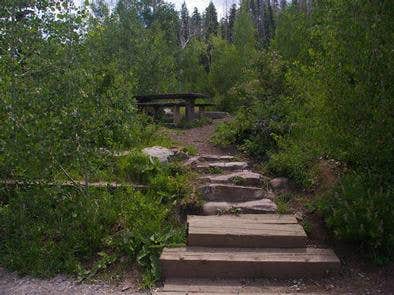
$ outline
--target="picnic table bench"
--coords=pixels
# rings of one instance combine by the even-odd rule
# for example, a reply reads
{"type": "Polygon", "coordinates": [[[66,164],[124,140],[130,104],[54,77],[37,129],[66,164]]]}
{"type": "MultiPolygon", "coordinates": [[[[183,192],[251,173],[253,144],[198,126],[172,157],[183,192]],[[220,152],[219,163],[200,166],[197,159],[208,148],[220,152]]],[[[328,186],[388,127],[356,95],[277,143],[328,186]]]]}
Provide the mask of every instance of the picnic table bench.
{"type": "Polygon", "coordinates": [[[196,103],[196,99],[209,99],[209,96],[203,94],[197,93],[169,93],[167,94],[163,94],[141,95],[135,97],[137,101],[137,106],[141,109],[154,109],[154,117],[158,117],[160,111],[166,108],[170,108],[173,110],[174,118],[174,123],[177,124],[181,121],[181,115],[180,111],[181,107],[185,107],[185,116],[187,121],[193,121],[196,117],[204,112],[206,107],[215,105],[212,103],[196,103]],[[198,106],[199,112],[197,115],[194,108],[198,106]]]}

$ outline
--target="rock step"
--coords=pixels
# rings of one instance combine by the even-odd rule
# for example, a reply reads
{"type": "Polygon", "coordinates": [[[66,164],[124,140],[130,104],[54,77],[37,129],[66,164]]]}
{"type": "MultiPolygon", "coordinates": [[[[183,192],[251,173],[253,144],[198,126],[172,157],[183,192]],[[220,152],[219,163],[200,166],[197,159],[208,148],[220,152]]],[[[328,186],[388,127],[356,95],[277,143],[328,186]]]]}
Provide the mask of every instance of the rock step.
{"type": "Polygon", "coordinates": [[[277,209],[276,204],[272,200],[268,199],[262,199],[258,200],[245,202],[237,202],[233,203],[229,202],[208,202],[203,205],[203,215],[216,215],[219,213],[223,214],[224,213],[243,213],[258,214],[275,213],[277,209]]]}
{"type": "Polygon", "coordinates": [[[253,278],[265,277],[288,278],[320,276],[324,275],[329,271],[336,271],[340,266],[340,261],[332,250],[327,249],[307,248],[279,249],[261,249],[227,248],[182,247],[180,248],[165,248],[162,253],[160,259],[164,278],[253,278]]]}
{"type": "Polygon", "coordinates": [[[227,184],[207,184],[209,185],[200,186],[197,190],[202,196],[204,200],[209,201],[214,201],[237,202],[243,202],[261,199],[267,196],[266,192],[262,189],[257,187],[242,186],[227,184]]]}
{"type": "Polygon", "coordinates": [[[188,216],[187,222],[188,224],[188,247],[206,247],[251,248],[301,248],[306,246],[307,236],[302,226],[298,224],[296,218],[291,215],[282,215],[271,214],[267,215],[214,216],[188,216]]]}
{"type": "Polygon", "coordinates": [[[257,294],[274,295],[285,294],[329,294],[327,293],[303,293],[298,291],[295,293],[289,293],[289,287],[273,285],[267,286],[267,281],[258,281],[254,280],[248,281],[243,280],[203,279],[184,279],[173,279],[166,281],[163,287],[156,292],[156,294],[170,295],[171,294],[244,294],[257,294]]]}
{"type": "Polygon", "coordinates": [[[236,161],[235,157],[228,155],[216,155],[202,154],[204,155],[200,155],[189,158],[185,163],[186,166],[190,166],[194,167],[199,164],[215,163],[220,162],[232,162],[236,161]]]}
{"type": "Polygon", "coordinates": [[[200,172],[209,173],[213,173],[218,174],[223,172],[234,171],[243,170],[247,168],[248,164],[245,162],[214,162],[210,163],[208,162],[206,163],[199,163],[195,165],[195,169],[199,171],[200,172]]]}
{"type": "Polygon", "coordinates": [[[214,155],[204,154],[198,156],[198,160],[201,162],[229,162],[234,161],[235,157],[234,156],[226,155],[214,155]]]}
{"type": "Polygon", "coordinates": [[[240,171],[228,174],[220,175],[208,175],[200,177],[200,180],[211,183],[218,183],[231,184],[247,186],[257,186],[261,185],[263,177],[261,174],[253,172],[246,170],[242,170],[244,171],[240,171]]]}

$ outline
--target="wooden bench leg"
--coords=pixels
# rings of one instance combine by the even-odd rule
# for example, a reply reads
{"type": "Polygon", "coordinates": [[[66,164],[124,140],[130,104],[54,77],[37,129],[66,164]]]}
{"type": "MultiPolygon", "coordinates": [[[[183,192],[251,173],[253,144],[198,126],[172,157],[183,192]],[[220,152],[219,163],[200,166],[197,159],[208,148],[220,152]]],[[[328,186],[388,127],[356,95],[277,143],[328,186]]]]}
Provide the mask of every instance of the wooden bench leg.
{"type": "Polygon", "coordinates": [[[186,120],[190,122],[192,122],[193,121],[195,117],[194,110],[194,103],[190,103],[190,102],[186,104],[186,120]]]}
{"type": "Polygon", "coordinates": [[[199,114],[201,118],[205,112],[205,106],[199,106],[199,114]]]}
{"type": "Polygon", "coordinates": [[[158,120],[160,116],[159,117],[160,107],[155,106],[153,107],[154,109],[154,116],[153,116],[155,120],[158,120]]]}
{"type": "Polygon", "coordinates": [[[180,108],[179,106],[175,106],[173,109],[174,121],[175,125],[178,125],[181,120],[180,113],[180,108]]]}

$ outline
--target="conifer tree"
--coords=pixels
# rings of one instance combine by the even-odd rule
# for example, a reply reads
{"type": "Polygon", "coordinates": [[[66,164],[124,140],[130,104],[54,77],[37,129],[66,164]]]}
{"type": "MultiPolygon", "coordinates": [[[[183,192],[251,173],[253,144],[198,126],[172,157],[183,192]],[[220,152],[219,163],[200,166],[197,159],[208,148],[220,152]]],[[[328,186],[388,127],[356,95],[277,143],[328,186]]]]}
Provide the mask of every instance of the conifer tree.
{"type": "Polygon", "coordinates": [[[221,37],[226,40],[230,42],[229,40],[228,27],[228,19],[226,17],[222,17],[219,24],[219,32],[221,37]]]}
{"type": "Polygon", "coordinates": [[[285,0],[280,0],[280,9],[282,10],[286,8],[287,6],[287,1],[285,0]]]}
{"type": "Polygon", "coordinates": [[[200,13],[199,12],[197,7],[195,7],[190,21],[190,33],[192,37],[197,37],[197,38],[201,37],[202,33],[202,18],[200,13]]]}
{"type": "Polygon", "coordinates": [[[236,4],[233,4],[230,9],[229,17],[228,22],[228,40],[229,42],[233,42],[234,41],[233,37],[234,35],[234,26],[236,18],[237,12],[237,8],[236,4]]]}
{"type": "Polygon", "coordinates": [[[208,39],[212,35],[217,35],[218,31],[218,25],[219,27],[218,20],[217,11],[215,6],[212,1],[211,1],[206,9],[204,17],[204,30],[205,38],[208,39]]]}
{"type": "Polygon", "coordinates": [[[189,17],[189,13],[185,1],[182,5],[181,12],[181,19],[180,36],[181,46],[184,47],[187,43],[190,38],[190,34],[189,17]]]}

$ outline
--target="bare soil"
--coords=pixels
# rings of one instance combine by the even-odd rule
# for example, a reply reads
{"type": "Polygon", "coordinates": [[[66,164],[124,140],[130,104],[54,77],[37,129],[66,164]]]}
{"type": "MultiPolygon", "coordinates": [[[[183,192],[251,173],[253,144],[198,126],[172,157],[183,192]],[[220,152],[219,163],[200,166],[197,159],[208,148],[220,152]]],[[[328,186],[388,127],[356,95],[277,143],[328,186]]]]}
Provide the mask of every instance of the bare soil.
{"type": "Polygon", "coordinates": [[[169,136],[176,142],[185,146],[195,146],[198,150],[200,155],[201,154],[226,155],[234,153],[234,149],[222,149],[215,146],[210,142],[210,140],[218,125],[223,122],[227,121],[229,119],[222,119],[218,120],[213,120],[212,124],[205,125],[200,127],[188,129],[169,129],[169,136]]]}

